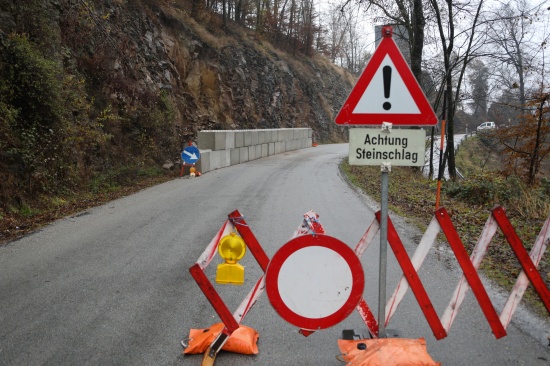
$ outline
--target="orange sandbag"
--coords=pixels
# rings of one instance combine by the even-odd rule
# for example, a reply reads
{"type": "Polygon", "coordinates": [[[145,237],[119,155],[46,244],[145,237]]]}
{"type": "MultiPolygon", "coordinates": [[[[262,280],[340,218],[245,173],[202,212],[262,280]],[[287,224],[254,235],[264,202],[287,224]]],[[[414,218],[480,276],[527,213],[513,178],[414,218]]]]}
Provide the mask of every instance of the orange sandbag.
{"type": "Polygon", "coordinates": [[[426,343],[424,338],[414,339],[388,338],[382,338],[380,339],[350,340],[346,340],[338,339],[338,345],[343,359],[351,366],[441,366],[441,364],[434,361],[427,352],[426,343]],[[362,343],[367,347],[362,346],[358,347],[362,343]]]}
{"type": "MultiPolygon", "coordinates": [[[[258,350],[257,343],[259,336],[258,332],[254,329],[246,326],[241,325],[238,329],[233,332],[222,348],[222,350],[236,353],[247,354],[258,354],[258,350]]],[[[216,323],[209,328],[203,329],[190,329],[188,345],[183,352],[185,354],[199,354],[204,353],[222,330],[224,327],[224,323],[216,323]]]]}

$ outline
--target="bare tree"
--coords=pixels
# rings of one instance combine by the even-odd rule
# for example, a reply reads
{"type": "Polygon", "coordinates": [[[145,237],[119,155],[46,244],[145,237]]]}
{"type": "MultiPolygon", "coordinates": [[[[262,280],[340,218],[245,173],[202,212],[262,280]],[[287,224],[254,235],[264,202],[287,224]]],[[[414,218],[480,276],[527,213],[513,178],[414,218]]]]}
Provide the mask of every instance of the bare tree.
{"type": "Polygon", "coordinates": [[[488,33],[491,49],[489,56],[497,73],[496,83],[505,91],[514,95],[518,109],[522,109],[527,103],[527,80],[530,75],[540,74],[536,67],[537,54],[540,49],[540,35],[534,27],[534,22],[542,9],[542,3],[532,6],[525,0],[515,0],[501,4],[488,19],[488,33]]]}
{"type": "MultiPolygon", "coordinates": [[[[424,12],[424,5],[423,0],[356,0],[357,3],[365,5],[365,11],[372,9],[376,9],[386,24],[390,24],[398,26],[405,30],[405,37],[409,46],[408,53],[410,57],[411,70],[420,84],[422,81],[422,64],[425,28],[426,24],[424,12]]],[[[353,0],[345,0],[344,7],[348,5],[353,0]]]]}
{"type": "Polygon", "coordinates": [[[341,51],[345,47],[345,43],[347,39],[347,29],[349,26],[344,17],[339,5],[332,5],[328,11],[328,16],[325,17],[328,37],[328,56],[332,62],[336,64],[341,51]]]}
{"type": "Polygon", "coordinates": [[[474,59],[469,65],[469,74],[468,79],[471,90],[470,93],[470,101],[468,104],[473,115],[478,123],[482,120],[486,119],[488,109],[489,89],[489,71],[484,62],[480,59],[474,59]]]}
{"type": "Polygon", "coordinates": [[[328,7],[327,12],[323,17],[327,36],[327,49],[326,53],[332,62],[356,74],[360,73],[364,67],[369,56],[366,40],[362,26],[362,10],[360,6],[351,3],[343,8],[341,2],[337,1],[328,7]]]}
{"type": "Polygon", "coordinates": [[[448,164],[448,169],[451,179],[456,179],[456,171],[454,141],[454,118],[458,103],[461,101],[461,90],[466,68],[469,62],[475,58],[476,52],[483,44],[482,39],[484,32],[477,32],[484,1],[480,0],[476,3],[456,3],[451,0],[444,0],[445,7],[440,7],[440,0],[429,0],[434,12],[442,51],[444,70],[444,76],[443,80],[446,93],[447,143],[446,153],[448,164]],[[461,19],[460,28],[455,23],[455,19],[461,19]]]}
{"type": "Polygon", "coordinates": [[[315,34],[317,29],[314,22],[317,17],[314,6],[313,0],[302,0],[301,5],[301,30],[299,34],[302,46],[303,52],[308,55],[311,55],[313,48],[313,43],[315,38],[315,34]]]}
{"type": "Polygon", "coordinates": [[[494,81],[501,91],[498,101],[490,107],[491,114],[503,124],[501,129],[495,134],[502,146],[506,162],[505,173],[518,175],[530,184],[534,184],[542,163],[549,153],[550,149],[548,139],[550,128],[548,113],[549,108],[548,81],[544,79],[547,74],[544,58],[544,54],[549,36],[548,31],[549,19],[544,13],[549,9],[547,0],[534,4],[525,0],[503,2],[487,19],[490,52],[488,58],[496,72],[494,81]]]}

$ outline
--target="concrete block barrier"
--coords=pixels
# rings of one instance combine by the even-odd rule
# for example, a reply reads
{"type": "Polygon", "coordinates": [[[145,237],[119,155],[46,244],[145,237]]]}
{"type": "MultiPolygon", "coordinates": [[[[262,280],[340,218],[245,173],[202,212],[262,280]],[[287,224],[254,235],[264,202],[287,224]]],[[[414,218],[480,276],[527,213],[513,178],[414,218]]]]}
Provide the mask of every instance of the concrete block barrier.
{"type": "MultiPolygon", "coordinates": [[[[244,131],[235,131],[235,135],[234,133],[235,139],[235,147],[238,148],[243,147],[245,146],[244,139],[244,131]]],[[[208,131],[203,131],[206,132],[208,131]]]]}
{"type": "Polygon", "coordinates": [[[211,170],[210,165],[210,156],[211,150],[207,150],[203,149],[203,150],[199,149],[199,151],[201,155],[199,160],[197,161],[196,166],[198,171],[201,172],[206,172],[211,170]]]}
{"type": "Polygon", "coordinates": [[[239,148],[240,154],[240,163],[244,163],[248,161],[249,161],[249,151],[248,147],[244,147],[244,146],[239,148]]]}
{"type": "Polygon", "coordinates": [[[251,145],[253,146],[248,146],[249,154],[248,152],[249,160],[250,161],[255,160],[256,158],[256,150],[255,145],[251,145]]]}
{"type": "Polygon", "coordinates": [[[278,142],[275,142],[275,154],[285,153],[285,143],[280,141],[276,141],[278,142]]]}
{"type": "MultiPolygon", "coordinates": [[[[210,154],[210,170],[213,170],[230,166],[230,150],[220,150],[218,151],[212,151],[210,154]]],[[[201,158],[202,160],[202,156],[201,154],[201,158]]]]}
{"type": "Polygon", "coordinates": [[[258,159],[262,157],[262,146],[261,144],[257,144],[256,146],[255,144],[255,153],[256,159],[258,159]]]}
{"type": "Polygon", "coordinates": [[[261,130],[259,131],[258,132],[258,144],[264,144],[266,141],[266,131],[262,130],[261,130]]]}
{"type": "Polygon", "coordinates": [[[232,148],[234,149],[230,149],[230,165],[233,165],[240,164],[240,148],[232,148]]]}
{"type": "Polygon", "coordinates": [[[197,144],[200,148],[207,149],[215,151],[230,149],[235,147],[235,131],[211,131],[214,133],[199,131],[198,136],[197,135],[198,140],[197,144]]]}
{"type": "Polygon", "coordinates": [[[269,156],[312,146],[312,128],[284,128],[279,129],[237,130],[207,130],[199,131],[197,137],[197,145],[202,155],[196,165],[198,170],[202,173],[221,168],[226,167],[269,156]]]}

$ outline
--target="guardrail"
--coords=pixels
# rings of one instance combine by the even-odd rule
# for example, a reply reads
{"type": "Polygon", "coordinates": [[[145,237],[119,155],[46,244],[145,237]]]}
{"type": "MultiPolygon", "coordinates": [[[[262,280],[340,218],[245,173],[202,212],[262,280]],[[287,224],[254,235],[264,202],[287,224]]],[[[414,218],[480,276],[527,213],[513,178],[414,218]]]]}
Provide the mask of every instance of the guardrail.
{"type": "Polygon", "coordinates": [[[197,163],[197,169],[202,173],[221,168],[242,163],[269,156],[312,146],[312,128],[283,128],[281,129],[230,130],[207,130],[199,131],[197,145],[201,154],[200,160],[197,163]]]}

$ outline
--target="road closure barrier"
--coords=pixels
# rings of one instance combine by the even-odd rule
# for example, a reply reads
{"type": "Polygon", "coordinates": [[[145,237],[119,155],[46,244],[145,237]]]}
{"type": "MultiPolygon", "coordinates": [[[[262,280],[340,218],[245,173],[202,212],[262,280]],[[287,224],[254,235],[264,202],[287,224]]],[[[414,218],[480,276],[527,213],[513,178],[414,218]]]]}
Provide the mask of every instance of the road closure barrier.
{"type": "MultiPolygon", "coordinates": [[[[550,216],[545,222],[529,254],[522,243],[501,206],[496,206],[492,210],[475,247],[469,257],[447,212],[443,207],[437,210],[413,255],[409,258],[399,237],[389,218],[388,241],[403,272],[403,276],[386,304],[386,312],[385,323],[388,324],[408,289],[411,289],[436,339],[445,338],[456,316],[468,290],[471,289],[496,338],[500,338],[506,335],[506,329],[529,283],[531,283],[546,309],[550,314],[550,292],[537,269],[546,249],[550,243],[550,216]],[[427,293],[417,273],[440,232],[444,234],[463,272],[462,276],[442,317],[438,317],[427,293]],[[499,317],[477,273],[482,260],[498,228],[500,228],[522,268],[506,304],[499,317]]],[[[373,337],[378,337],[378,324],[366,301],[363,298],[356,308],[373,337]]],[[[355,251],[360,256],[368,247],[380,229],[379,212],[357,245],[355,251]]]]}
{"type": "MultiPolygon", "coordinates": [[[[202,365],[213,364],[216,355],[223,347],[233,332],[238,330],[243,319],[265,289],[265,273],[269,263],[269,259],[238,209],[229,214],[227,219],[195,263],[189,270],[190,273],[222,321],[224,327],[208,348],[202,365]],[[204,272],[211,262],[217,252],[220,241],[224,237],[236,231],[240,235],[264,273],[257,281],[246,297],[242,301],[232,314],[204,272]]],[[[314,211],[309,211],[304,214],[303,220],[290,239],[309,234],[324,234],[324,229],[318,219],[318,215],[314,211]]],[[[314,332],[301,329],[302,334],[306,336],[314,332]]]]}
{"type": "MultiPolygon", "coordinates": [[[[467,293],[471,289],[496,339],[506,336],[507,327],[530,282],[550,314],[550,292],[537,268],[550,242],[550,216],[545,222],[529,254],[506,215],[504,207],[494,206],[472,253],[468,254],[444,206],[437,210],[414,253],[410,259],[390,218],[388,216],[388,242],[402,270],[403,274],[392,295],[387,300],[385,307],[385,326],[390,322],[406,292],[410,287],[436,339],[440,340],[446,337],[467,293]],[[482,283],[477,271],[496,232],[500,228],[522,268],[506,304],[499,315],[482,283]],[[441,231],[445,236],[463,273],[442,316],[439,317],[419,276],[418,271],[441,231]]],[[[287,277],[288,268],[298,268],[297,275],[310,279],[309,273],[303,275],[300,263],[304,263],[304,253],[308,254],[307,261],[317,260],[328,254],[337,259],[343,257],[348,266],[343,268],[353,273],[362,273],[360,262],[354,262],[363,255],[380,230],[380,212],[378,212],[351,254],[355,260],[351,260],[338,240],[324,235],[325,230],[314,211],[307,212],[288,243],[281,247],[282,254],[277,252],[271,262],[240,212],[235,209],[228,217],[204,251],[189,271],[223,323],[223,328],[212,342],[205,353],[202,365],[212,365],[217,354],[228,340],[232,333],[236,331],[251,308],[266,288],[266,277],[273,277],[268,284],[268,295],[276,311],[286,320],[299,327],[305,324],[300,331],[304,336],[333,325],[346,317],[355,307],[373,337],[378,338],[379,325],[363,295],[362,284],[358,294],[354,292],[352,285],[346,287],[346,283],[360,283],[357,278],[345,278],[341,281],[323,281],[337,289],[342,288],[350,293],[348,297],[340,296],[340,291],[331,291],[338,294],[338,299],[343,305],[331,310],[315,305],[323,316],[310,315],[309,310],[294,309],[295,299],[285,300],[295,288],[293,284],[303,282],[303,278],[298,278],[294,281],[280,281],[281,273],[287,277]],[[230,311],[204,272],[214,257],[221,239],[231,233],[238,233],[264,272],[234,312],[230,311]],[[273,292],[280,296],[279,307],[286,311],[286,318],[273,300],[273,292]],[[269,267],[279,254],[279,264],[269,267]],[[315,326],[308,326],[312,319],[315,326]],[[341,316],[333,322],[335,315],[341,316]],[[317,323],[326,320],[326,324],[317,323]]],[[[327,292],[322,288],[319,293],[327,292]]]]}

